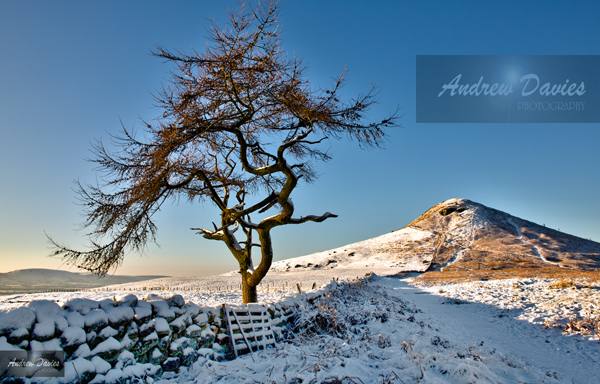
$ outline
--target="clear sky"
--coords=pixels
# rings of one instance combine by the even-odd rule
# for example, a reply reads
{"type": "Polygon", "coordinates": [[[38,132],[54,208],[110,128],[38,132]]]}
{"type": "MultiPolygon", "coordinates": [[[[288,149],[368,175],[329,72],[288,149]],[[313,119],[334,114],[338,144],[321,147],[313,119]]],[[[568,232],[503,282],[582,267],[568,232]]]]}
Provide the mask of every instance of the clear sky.
{"type": "MultiPolygon", "coordinates": [[[[349,81],[342,94],[348,98],[369,90],[372,81],[381,87],[379,105],[371,110],[373,121],[401,106],[403,128],[392,129],[385,150],[362,150],[353,142],[331,141],[332,161],[320,165],[321,178],[312,185],[301,185],[292,195],[299,214],[337,213],[339,218],[273,230],[276,260],[312,253],[371,238],[405,226],[434,204],[455,197],[465,198],[577,236],[600,241],[600,124],[416,124],[416,55],[600,55],[599,1],[302,1],[280,0],[285,51],[303,57],[316,84],[327,85],[347,67],[349,81]]],[[[165,83],[172,67],[149,54],[156,44],[178,50],[204,49],[210,16],[223,25],[230,1],[62,1],[0,0],[0,272],[29,268],[62,268],[60,259],[46,257],[50,253],[44,231],[59,241],[81,249],[87,242],[80,207],[76,205],[73,180],[92,184],[96,178],[93,166],[84,159],[91,156],[89,142],[119,131],[121,120],[126,127],[139,126],[139,118],[152,119],[158,115],[151,93],[165,83]]],[[[164,207],[157,217],[159,247],[151,245],[144,255],[130,254],[116,274],[208,275],[235,269],[237,265],[222,243],[204,239],[188,229],[218,220],[217,212],[209,206],[182,203],[164,207]]]]}

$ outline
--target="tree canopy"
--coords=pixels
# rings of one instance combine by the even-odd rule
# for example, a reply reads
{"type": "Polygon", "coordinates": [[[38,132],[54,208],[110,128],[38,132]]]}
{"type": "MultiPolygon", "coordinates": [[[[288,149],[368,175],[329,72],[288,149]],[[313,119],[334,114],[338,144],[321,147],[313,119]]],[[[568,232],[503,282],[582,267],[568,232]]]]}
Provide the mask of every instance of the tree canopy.
{"type": "Polygon", "coordinates": [[[165,203],[183,197],[194,203],[206,201],[216,205],[221,213],[220,222],[211,228],[193,228],[207,239],[223,241],[239,263],[243,284],[244,302],[256,301],[256,287],[270,268],[273,257],[270,230],[278,226],[323,221],[336,215],[329,213],[296,217],[290,196],[300,179],[309,182],[316,178],[315,163],[331,159],[323,144],[324,140],[347,138],[356,141],[363,147],[381,146],[386,136],[385,128],[397,125],[397,113],[375,122],[365,122],[367,110],[376,102],[376,89],[347,101],[340,100],[339,93],[345,81],[344,72],[328,89],[314,88],[306,77],[306,66],[297,57],[290,57],[282,50],[277,2],[270,2],[251,7],[244,4],[229,13],[229,21],[223,29],[213,21],[209,34],[210,43],[205,51],[185,53],[158,46],[152,54],[176,65],[171,80],[155,97],[163,116],[152,123],[144,122],[144,138],[125,128],[112,139],[118,150],[110,152],[101,141],[94,143],[94,161],[103,175],[103,183],[90,186],[79,185],[78,192],[86,211],[85,226],[94,229],[89,234],[91,249],[84,251],[75,250],[51,240],[56,248],[53,254],[61,256],[69,263],[102,276],[119,266],[128,251],[143,251],[147,243],[156,241],[157,228],[152,218],[165,203]],[[259,249],[260,261],[255,269],[252,260],[252,248],[259,249]],[[268,212],[274,212],[271,216],[255,220],[268,212]]]}

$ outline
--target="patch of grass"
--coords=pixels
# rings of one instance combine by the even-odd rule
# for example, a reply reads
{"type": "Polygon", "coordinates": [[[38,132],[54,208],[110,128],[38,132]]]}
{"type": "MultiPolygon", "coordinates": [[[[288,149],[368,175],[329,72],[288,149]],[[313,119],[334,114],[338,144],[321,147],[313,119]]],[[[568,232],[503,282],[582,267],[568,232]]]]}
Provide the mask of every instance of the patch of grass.
{"type": "Polygon", "coordinates": [[[572,279],[565,279],[563,278],[550,284],[549,289],[566,289],[571,288],[576,289],[577,287],[572,279]]]}
{"type": "Polygon", "coordinates": [[[573,318],[572,317],[563,331],[564,333],[573,334],[595,334],[596,337],[600,338],[600,318],[586,318],[578,319],[576,315],[573,318]]]}

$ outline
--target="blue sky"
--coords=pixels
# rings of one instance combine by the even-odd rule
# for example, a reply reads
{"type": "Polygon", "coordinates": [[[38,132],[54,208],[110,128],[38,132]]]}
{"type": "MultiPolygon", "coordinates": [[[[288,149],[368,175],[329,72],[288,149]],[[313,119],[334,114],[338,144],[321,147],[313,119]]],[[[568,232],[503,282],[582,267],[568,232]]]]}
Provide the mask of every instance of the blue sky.
{"type": "MultiPolygon", "coordinates": [[[[338,219],[273,230],[276,260],[311,253],[374,237],[405,226],[434,204],[455,197],[466,198],[578,236],[600,241],[600,150],[600,124],[416,124],[416,55],[600,55],[599,1],[473,1],[459,2],[407,1],[280,1],[285,51],[305,59],[315,84],[327,85],[347,67],[348,84],[342,92],[347,99],[368,90],[373,82],[380,86],[379,103],[370,113],[373,121],[401,106],[402,128],[392,129],[385,150],[362,150],[353,142],[331,141],[332,160],[319,166],[320,178],[314,185],[302,185],[292,194],[299,214],[337,213],[338,219]]],[[[86,245],[80,207],[75,204],[73,179],[92,184],[96,178],[93,165],[83,160],[90,156],[90,142],[118,131],[121,119],[127,127],[139,126],[139,118],[151,119],[158,115],[151,93],[167,81],[172,67],[149,54],[156,43],[177,50],[204,49],[210,16],[223,25],[227,7],[237,3],[228,1],[60,1],[2,0],[0,8],[0,272],[26,268],[62,268],[60,259],[50,258],[44,230],[58,240],[79,249],[86,245]]],[[[237,268],[223,244],[204,239],[188,229],[219,219],[212,207],[182,203],[165,207],[157,217],[159,247],[151,245],[143,256],[130,253],[117,274],[208,275],[237,268]]]]}

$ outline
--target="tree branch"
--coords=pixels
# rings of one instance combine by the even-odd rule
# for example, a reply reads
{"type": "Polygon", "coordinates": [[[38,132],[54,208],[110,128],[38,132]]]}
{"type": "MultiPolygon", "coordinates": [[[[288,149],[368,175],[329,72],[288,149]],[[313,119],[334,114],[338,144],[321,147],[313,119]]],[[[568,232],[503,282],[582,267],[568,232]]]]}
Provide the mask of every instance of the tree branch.
{"type": "Polygon", "coordinates": [[[339,216],[334,214],[327,212],[326,213],[320,216],[310,215],[304,217],[300,217],[299,219],[292,218],[289,220],[289,224],[299,224],[304,223],[310,221],[317,222],[321,222],[329,218],[335,218],[339,216]]]}

